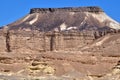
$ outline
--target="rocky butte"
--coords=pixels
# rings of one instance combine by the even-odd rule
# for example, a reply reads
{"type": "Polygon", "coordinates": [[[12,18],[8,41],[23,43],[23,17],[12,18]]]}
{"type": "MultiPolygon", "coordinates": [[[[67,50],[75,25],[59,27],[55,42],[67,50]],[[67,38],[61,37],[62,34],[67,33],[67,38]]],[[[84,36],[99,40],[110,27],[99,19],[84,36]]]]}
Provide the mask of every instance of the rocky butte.
{"type": "Polygon", "coordinates": [[[115,80],[119,80],[120,78],[119,59],[120,61],[120,37],[119,39],[120,33],[120,24],[111,18],[107,15],[105,13],[102,9],[96,6],[91,6],[89,7],[76,7],[54,8],[35,8],[31,9],[29,14],[28,14],[24,17],[14,22],[2,27],[0,30],[0,74],[1,72],[0,78],[3,79],[14,80],[12,79],[18,80],[25,79],[25,80],[29,79],[34,80],[38,79],[47,80],[49,79],[54,80],[90,80],[111,80],[111,78],[115,80]]]}

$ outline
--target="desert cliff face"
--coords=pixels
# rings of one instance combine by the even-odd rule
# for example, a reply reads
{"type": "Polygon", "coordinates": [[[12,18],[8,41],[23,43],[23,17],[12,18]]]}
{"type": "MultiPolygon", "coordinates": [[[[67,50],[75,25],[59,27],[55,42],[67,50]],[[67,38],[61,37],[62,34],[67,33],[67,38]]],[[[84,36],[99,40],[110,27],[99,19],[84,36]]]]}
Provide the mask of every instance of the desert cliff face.
{"type": "Polygon", "coordinates": [[[104,11],[98,7],[80,7],[78,8],[35,8],[31,9],[29,14],[23,18],[17,21],[12,23],[5,26],[0,29],[0,67],[1,79],[6,79],[11,80],[15,79],[17,80],[22,78],[25,79],[31,78],[32,80],[37,79],[44,79],[46,80],[50,78],[52,80],[56,80],[54,79],[61,80],[77,80],[75,79],[82,80],[112,80],[109,78],[113,78],[117,80],[119,80],[120,79],[119,72],[119,64],[120,56],[119,52],[120,44],[120,37],[119,39],[120,33],[120,24],[112,19],[104,13],[104,11]]]}

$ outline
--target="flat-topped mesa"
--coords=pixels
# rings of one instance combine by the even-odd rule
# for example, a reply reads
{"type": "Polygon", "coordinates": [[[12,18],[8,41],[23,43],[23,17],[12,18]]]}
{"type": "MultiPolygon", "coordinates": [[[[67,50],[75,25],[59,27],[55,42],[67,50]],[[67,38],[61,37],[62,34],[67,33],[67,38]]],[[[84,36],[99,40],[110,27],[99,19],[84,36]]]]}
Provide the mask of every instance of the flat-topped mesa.
{"type": "Polygon", "coordinates": [[[101,8],[93,6],[89,7],[72,7],[58,8],[33,8],[30,10],[30,14],[35,13],[44,13],[57,12],[91,12],[95,13],[104,12],[101,8]]]}

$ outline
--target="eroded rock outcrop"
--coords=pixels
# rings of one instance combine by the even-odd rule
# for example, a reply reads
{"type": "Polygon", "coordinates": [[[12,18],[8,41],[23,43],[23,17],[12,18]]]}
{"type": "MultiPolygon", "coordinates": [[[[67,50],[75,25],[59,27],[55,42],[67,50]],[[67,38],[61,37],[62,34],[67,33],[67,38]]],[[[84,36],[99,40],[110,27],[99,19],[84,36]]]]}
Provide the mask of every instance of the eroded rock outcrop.
{"type": "Polygon", "coordinates": [[[97,7],[82,7],[76,8],[69,7],[65,8],[34,8],[30,10],[30,14],[35,13],[43,13],[56,12],[65,12],[63,11],[68,12],[91,12],[96,13],[103,12],[103,11],[101,8],[97,7]]]}
{"type": "Polygon", "coordinates": [[[119,62],[114,68],[113,67],[120,58],[119,50],[120,46],[120,37],[119,39],[120,33],[120,27],[119,23],[115,21],[105,14],[103,10],[102,10],[98,7],[82,7],[78,8],[33,8],[28,15],[21,19],[8,25],[1,28],[0,31],[0,72],[2,76],[0,78],[6,79],[11,78],[11,80],[16,79],[16,75],[17,76],[17,80],[22,78],[23,77],[26,79],[30,78],[34,80],[33,77],[39,77],[36,79],[43,79],[43,76],[45,80],[49,79],[54,80],[54,79],[71,80],[78,79],[78,80],[82,79],[91,80],[111,80],[111,77],[112,78],[116,79],[116,75],[118,77],[117,79],[119,79],[118,71],[119,71],[119,62]],[[109,72],[113,69],[112,73],[109,72]]]}
{"type": "Polygon", "coordinates": [[[22,30],[27,31],[36,30],[46,32],[51,31],[55,31],[59,32],[64,31],[69,31],[73,30],[78,31],[88,30],[93,31],[99,31],[115,29],[117,30],[120,29],[120,27],[119,23],[115,21],[105,14],[103,10],[101,8],[97,7],[80,7],[76,8],[35,8],[31,9],[30,13],[21,19],[8,25],[7,24],[9,30],[22,30]]]}
{"type": "Polygon", "coordinates": [[[34,51],[40,52],[53,51],[74,51],[78,50],[74,48],[80,47],[84,47],[83,46],[87,45],[95,40],[95,35],[90,32],[86,32],[90,34],[86,34],[83,32],[72,32],[70,33],[66,32],[62,33],[54,32],[45,33],[41,32],[33,32],[35,33],[28,31],[30,32],[22,31],[10,31],[6,33],[3,34],[6,36],[3,36],[5,40],[6,51],[9,52],[21,52],[19,53],[26,52],[24,51],[25,49],[27,53],[28,52],[31,51],[35,52],[34,51]]]}

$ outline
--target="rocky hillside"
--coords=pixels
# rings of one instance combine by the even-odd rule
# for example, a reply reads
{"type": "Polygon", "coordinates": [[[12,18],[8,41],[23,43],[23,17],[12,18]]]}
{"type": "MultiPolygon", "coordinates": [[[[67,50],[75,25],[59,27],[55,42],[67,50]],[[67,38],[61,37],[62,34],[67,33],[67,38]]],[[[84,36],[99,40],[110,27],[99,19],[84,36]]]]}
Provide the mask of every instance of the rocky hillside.
{"type": "Polygon", "coordinates": [[[31,9],[29,14],[28,14],[24,17],[23,18],[16,21],[8,25],[7,26],[9,30],[23,30],[28,31],[32,30],[47,31],[64,31],[75,30],[79,31],[86,30],[107,30],[112,28],[113,29],[120,29],[120,24],[112,19],[104,13],[104,12],[101,8],[97,7],[85,7],[71,8],[67,7],[69,8],[35,8],[31,9]]]}
{"type": "Polygon", "coordinates": [[[103,10],[98,7],[80,7],[76,8],[34,8],[29,11],[31,12],[21,19],[2,27],[0,30],[0,79],[7,80],[112,80],[120,80],[120,28],[120,24],[112,19],[108,16],[107,16],[103,10]]]}

